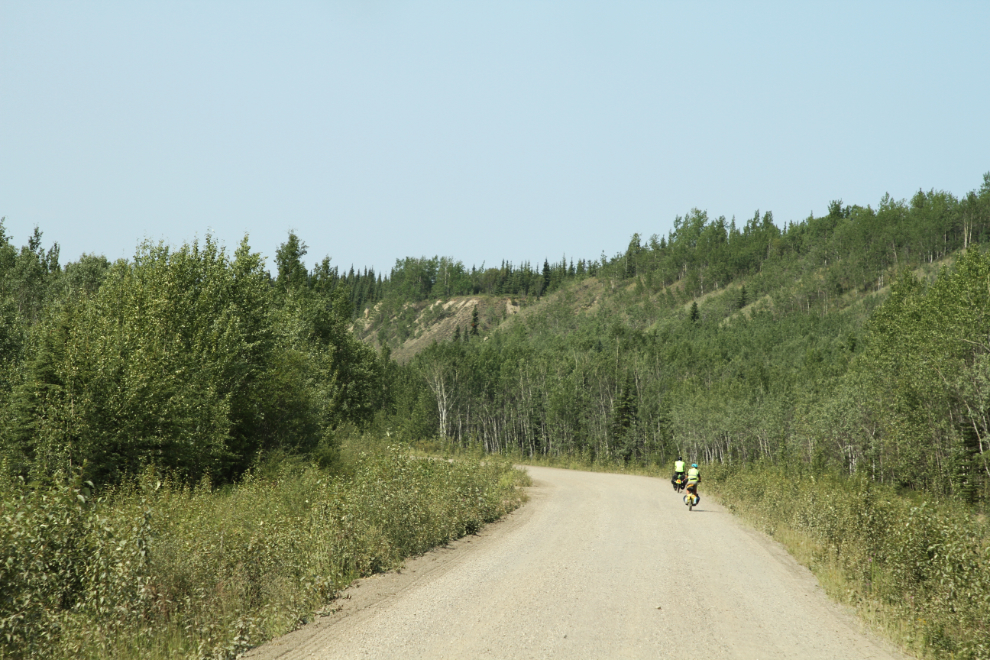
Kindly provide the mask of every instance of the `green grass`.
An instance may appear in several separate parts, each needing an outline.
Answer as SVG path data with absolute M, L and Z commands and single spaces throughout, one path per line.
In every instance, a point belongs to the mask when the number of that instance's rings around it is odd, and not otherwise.
M 392 446 L 364 454 L 355 445 L 347 450 L 350 477 L 335 476 L 316 467 L 292 461 L 266 465 L 236 485 L 217 490 L 204 483 L 192 488 L 177 485 L 148 471 L 127 488 L 95 494 L 88 485 L 69 480 L 43 486 L 6 481 L 0 487 L 0 657 L 145 658 L 231 658 L 253 646 L 300 626 L 355 578 L 394 567 L 407 557 L 473 532 L 519 505 L 522 495 L 516 486 L 526 479 L 505 460 L 462 458 L 453 462 L 421 460 Z

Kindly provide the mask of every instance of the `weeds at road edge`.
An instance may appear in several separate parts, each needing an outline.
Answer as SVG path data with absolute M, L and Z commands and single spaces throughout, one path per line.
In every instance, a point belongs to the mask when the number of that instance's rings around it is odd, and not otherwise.
M 906 497 L 866 479 L 829 474 L 798 475 L 777 466 L 761 465 L 735 469 L 708 466 L 707 485 L 725 507 L 782 543 L 798 561 L 812 570 L 830 597 L 855 607 L 862 619 L 908 650 L 924 657 L 990 658 L 990 531 L 984 518 L 962 504 L 926 496 Z
M 503 459 L 440 461 L 418 460 L 399 448 L 392 447 L 356 458 L 350 478 L 334 476 L 313 466 L 289 462 L 250 475 L 235 486 L 215 490 L 206 481 L 193 488 L 179 486 L 149 470 L 129 486 L 101 494 L 70 476 L 45 485 L 6 480 L 0 486 L 0 658 L 233 658 L 249 648 L 298 627 L 354 579 L 397 566 L 403 559 L 476 531 L 518 506 L 523 494 L 515 487 L 526 478 Z

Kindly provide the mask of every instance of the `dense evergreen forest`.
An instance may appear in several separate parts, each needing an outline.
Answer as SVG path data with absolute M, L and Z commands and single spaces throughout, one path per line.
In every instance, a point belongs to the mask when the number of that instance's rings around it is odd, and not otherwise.
M 885 196 L 876 208 L 832 202 L 827 215 L 778 227 L 768 211 L 741 223 L 696 210 L 676 219 L 668 236 L 632 237 L 626 250 L 611 257 L 469 269 L 452 258 L 405 258 L 385 277 L 368 270 L 340 273 L 327 258 L 308 271 L 303 264 L 307 246 L 294 234 L 277 250 L 273 274 L 245 239 L 230 255 L 212 238 L 175 248 L 151 243 L 116 264 L 90 254 L 61 267 L 57 245 L 45 248 L 38 229 L 19 250 L 0 228 L 0 443 L 5 471 L 27 477 L 80 468 L 96 482 L 115 482 L 151 463 L 190 480 L 234 481 L 262 454 L 303 452 L 331 465 L 342 429 L 372 429 L 407 442 L 431 437 L 537 456 L 579 454 L 594 460 L 658 463 L 678 452 L 697 460 L 736 463 L 764 458 L 795 466 L 830 466 L 900 486 L 938 491 L 973 501 L 987 497 L 990 441 L 990 365 L 987 361 L 990 173 L 980 188 L 961 198 L 932 189 L 903 202 Z M 508 319 L 490 312 L 400 366 L 388 355 L 405 337 L 389 330 L 420 303 L 467 295 L 515 298 L 524 311 Z M 378 331 L 363 343 L 349 329 L 358 315 L 370 319 Z

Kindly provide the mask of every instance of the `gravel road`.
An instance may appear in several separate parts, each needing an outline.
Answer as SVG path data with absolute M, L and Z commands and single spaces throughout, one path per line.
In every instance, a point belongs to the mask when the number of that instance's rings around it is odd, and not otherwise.
M 642 477 L 529 467 L 534 483 L 527 505 L 476 535 L 408 562 L 402 571 L 364 580 L 349 589 L 337 611 L 247 654 L 251 660 L 357 658 L 805 658 L 904 658 L 864 632 L 854 617 L 828 600 L 809 571 L 798 565 L 779 545 L 749 529 L 703 494 L 700 506 L 690 513 L 666 481 Z

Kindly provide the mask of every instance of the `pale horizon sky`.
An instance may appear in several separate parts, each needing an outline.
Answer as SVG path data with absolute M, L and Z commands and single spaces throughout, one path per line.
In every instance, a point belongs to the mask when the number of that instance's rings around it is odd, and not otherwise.
M 57 2 L 0 1 L 0 213 L 15 244 L 23 245 L 35 225 L 60 246 L 63 264 L 86 252 L 129 258 L 144 239 L 180 244 L 211 232 L 232 250 L 247 232 L 253 247 L 270 258 L 291 229 L 309 245 L 308 265 L 329 255 L 335 265 L 388 271 L 399 257 L 447 255 L 471 265 L 609 256 L 625 248 L 632 234 L 664 234 L 693 207 L 741 221 L 770 209 L 778 225 L 824 213 L 830 200 L 874 206 L 886 192 L 899 199 L 930 188 L 960 196 L 979 187 L 990 166 L 990 3 L 520 2 Z

